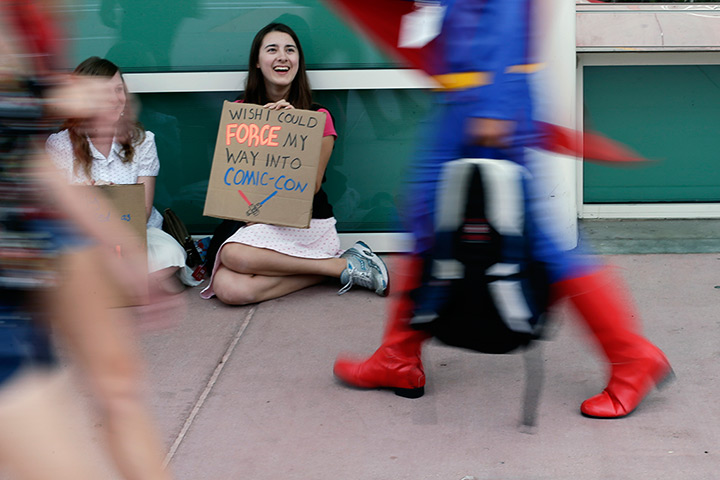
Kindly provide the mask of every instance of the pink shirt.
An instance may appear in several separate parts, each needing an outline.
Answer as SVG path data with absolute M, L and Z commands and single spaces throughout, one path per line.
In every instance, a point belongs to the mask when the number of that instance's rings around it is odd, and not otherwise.
M 327 136 L 331 135 L 337 138 L 337 135 L 332 117 L 327 109 L 323 108 L 319 108 L 317 112 L 322 112 L 326 114 L 326 120 L 324 129 L 323 136 Z

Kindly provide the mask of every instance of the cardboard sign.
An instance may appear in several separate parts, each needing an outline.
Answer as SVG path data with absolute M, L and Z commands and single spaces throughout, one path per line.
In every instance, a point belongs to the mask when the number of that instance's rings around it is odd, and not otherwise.
M 254 104 L 236 103 L 224 101 L 204 210 L 206 216 L 302 228 L 309 227 L 326 114 L 311 111 L 294 109 L 284 110 L 270 110 Z
M 125 250 L 132 248 L 143 252 L 147 251 L 147 242 L 145 200 L 145 186 L 141 184 L 124 185 L 84 186 L 77 187 L 83 189 L 83 197 L 95 221 L 102 223 L 115 219 L 127 225 L 127 236 L 116 239 L 116 243 L 109 254 L 122 257 Z M 147 304 L 149 300 L 147 293 L 138 298 L 130 298 L 119 290 L 109 300 L 111 307 L 120 307 Z M 144 286 L 143 291 L 147 292 L 147 284 L 148 278 L 146 266 L 145 270 L 138 273 L 138 283 Z M 145 255 L 140 259 L 147 266 L 147 256 Z

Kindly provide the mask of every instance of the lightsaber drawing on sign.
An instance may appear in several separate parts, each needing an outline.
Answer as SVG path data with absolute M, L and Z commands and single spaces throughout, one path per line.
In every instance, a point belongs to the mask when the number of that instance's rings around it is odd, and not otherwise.
M 258 216 L 260 208 L 264 204 L 275 195 L 277 194 L 277 190 L 272 193 L 262 201 L 256 204 L 252 203 L 240 189 L 238 192 L 246 202 L 249 207 L 246 213 L 249 216 Z

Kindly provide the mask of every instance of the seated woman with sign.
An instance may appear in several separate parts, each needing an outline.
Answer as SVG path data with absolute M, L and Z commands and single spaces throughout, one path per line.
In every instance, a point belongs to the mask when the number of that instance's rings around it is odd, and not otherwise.
M 256 223 L 241 227 L 222 244 L 217 254 L 210 282 L 201 294 L 205 298 L 216 296 L 224 303 L 241 305 L 259 302 L 279 297 L 319 283 L 329 277 L 339 278 L 343 286 L 338 293 L 344 293 L 357 283 L 382 295 L 386 294 L 388 283 L 388 272 L 384 263 L 364 242 L 357 242 L 353 247 L 341 254 L 339 238 L 335 226 L 336 222 L 326 194 L 322 188 L 325 170 L 331 155 L 337 134 L 329 111 L 313 101 L 305 66 L 302 48 L 295 32 L 285 24 L 271 23 L 258 32 L 253 41 L 249 58 L 249 69 L 245 92 L 241 101 L 260 105 L 275 110 L 298 108 L 326 113 L 326 119 L 321 148 L 310 226 L 306 229 L 276 226 Z
M 67 175 L 68 182 L 89 185 L 132 184 L 142 183 L 145 187 L 145 203 L 147 230 L 148 264 L 149 270 L 165 290 L 176 291 L 181 286 L 173 279 L 173 273 L 184 284 L 192 286 L 199 284 L 186 266 L 186 252 L 174 238 L 162 230 L 163 218 L 153 205 L 155 182 L 160 167 L 153 133 L 145 130 L 134 120 L 125 85 L 118 67 L 110 61 L 96 57 L 90 57 L 75 68 L 74 75 L 103 77 L 108 79 L 108 93 L 115 108 L 102 115 L 89 119 L 69 119 L 63 124 L 64 130 L 50 136 L 46 143 L 46 150 L 56 166 Z

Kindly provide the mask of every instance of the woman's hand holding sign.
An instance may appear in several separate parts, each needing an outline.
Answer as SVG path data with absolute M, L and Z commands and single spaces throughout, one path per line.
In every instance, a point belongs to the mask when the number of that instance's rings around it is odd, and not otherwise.
M 295 107 L 287 101 L 283 99 L 276 102 L 274 102 L 268 103 L 262 106 L 266 108 L 273 110 L 290 109 L 294 109 Z

